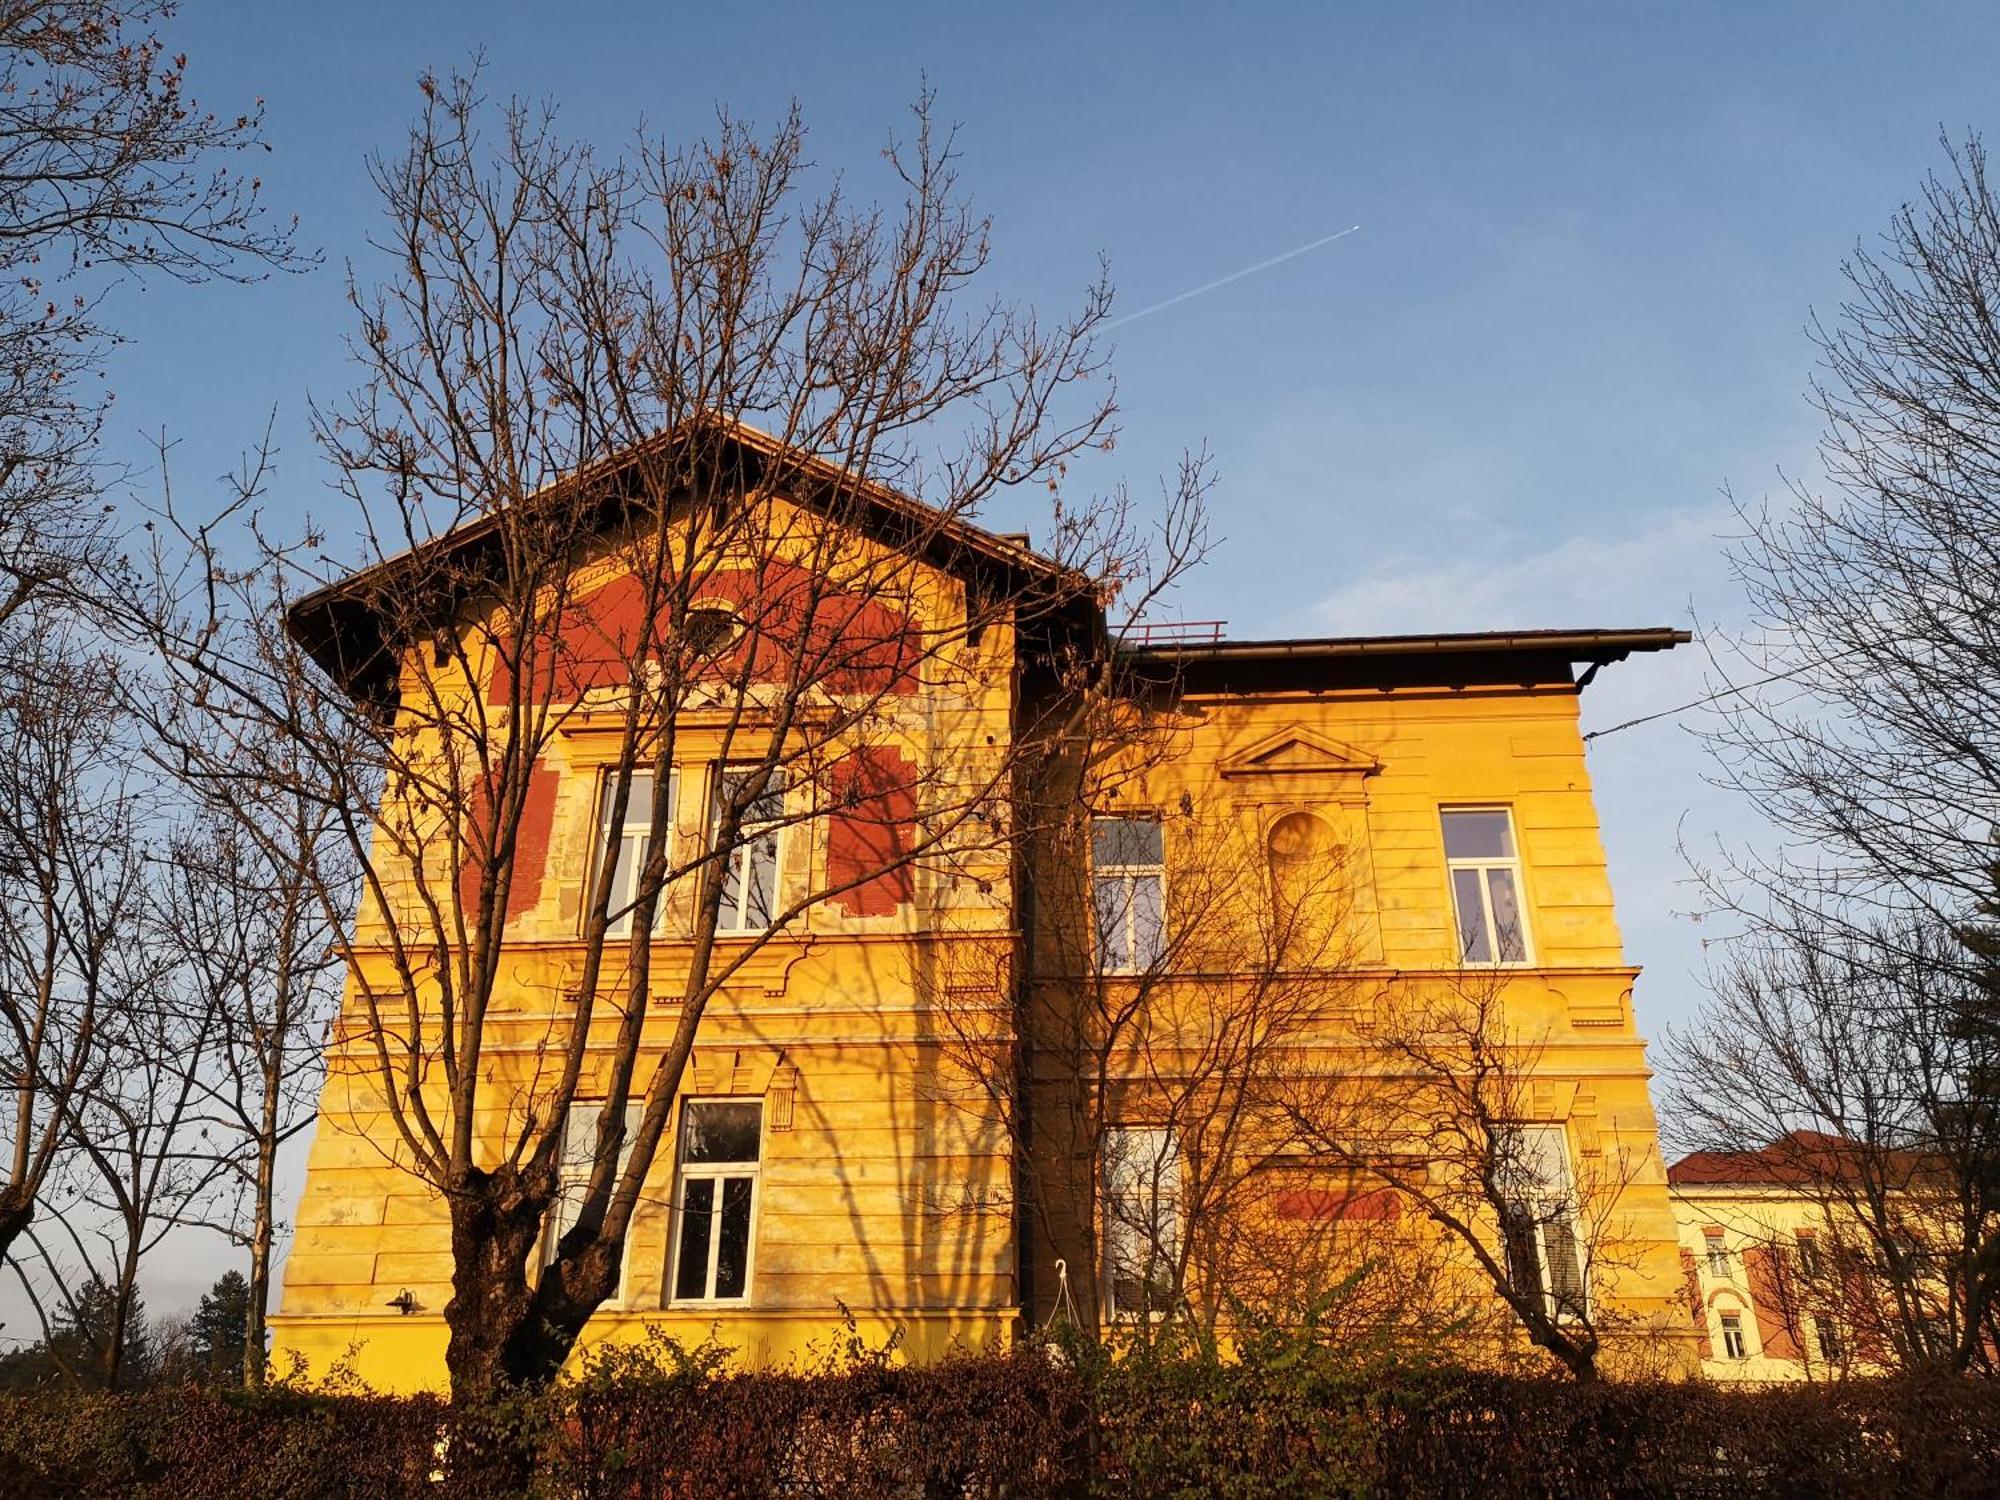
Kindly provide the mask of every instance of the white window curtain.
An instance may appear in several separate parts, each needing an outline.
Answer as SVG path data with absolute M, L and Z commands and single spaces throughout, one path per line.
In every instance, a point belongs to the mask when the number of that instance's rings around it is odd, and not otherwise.
M 1459 942 L 1459 961 L 1469 964 L 1526 964 L 1530 956 L 1518 852 L 1509 808 L 1445 808 L 1442 813 L 1445 849 Z
M 778 908 L 781 833 L 784 815 L 784 782 L 780 772 L 773 770 L 762 791 L 742 813 L 735 844 L 723 858 L 719 929 L 725 932 L 762 932 L 770 927 Z M 739 798 L 758 772 L 725 768 L 717 774 L 713 824 L 719 835 L 725 810 Z
M 544 1232 L 542 1263 L 546 1265 L 554 1261 L 561 1238 L 576 1224 L 587 1189 L 595 1155 L 598 1121 L 604 1101 L 579 1099 L 573 1102 L 565 1122 L 559 1167 L 558 1194 Z M 643 1110 L 643 1103 L 634 1100 L 626 1106 L 624 1136 L 620 1147 L 617 1172 L 620 1178 L 629 1162 Z M 621 1263 L 620 1282 L 622 1287 L 623 1267 Z

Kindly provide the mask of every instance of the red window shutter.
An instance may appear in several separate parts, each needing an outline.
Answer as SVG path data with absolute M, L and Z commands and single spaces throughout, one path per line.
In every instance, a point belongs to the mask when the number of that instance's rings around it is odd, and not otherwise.
M 1803 1358 L 1798 1334 L 1796 1299 L 1779 1250 L 1769 1246 L 1758 1246 L 1745 1251 L 1745 1265 L 1764 1355 L 1770 1357 L 1797 1361 Z
M 1695 1254 L 1683 1248 L 1679 1253 L 1683 1270 L 1688 1311 L 1700 1344 L 1701 1356 L 1708 1359 L 1716 1357 L 1700 1286 L 1699 1272 Z
M 516 855 L 506 914 L 513 919 L 533 910 L 539 900 L 552 836 L 559 774 L 538 759 L 531 771 L 516 834 Z
M 830 901 L 853 916 L 888 916 L 913 897 L 913 876 L 910 851 L 914 847 L 918 768 L 895 747 L 863 747 L 837 762 L 828 778 L 834 809 L 828 820 L 827 884 L 838 891 Z

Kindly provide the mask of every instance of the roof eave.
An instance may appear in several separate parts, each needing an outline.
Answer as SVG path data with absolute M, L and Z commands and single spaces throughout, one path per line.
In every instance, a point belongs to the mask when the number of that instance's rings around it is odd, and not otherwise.
M 1260 661 L 1331 659 L 1350 657 L 1484 654 L 1506 652 L 1544 654 L 1566 653 L 1571 662 L 1597 661 L 1613 654 L 1663 651 L 1692 641 L 1692 633 L 1668 626 L 1631 629 L 1564 630 L 1315 638 L 1153 644 L 1121 648 L 1133 659 L 1168 661 Z

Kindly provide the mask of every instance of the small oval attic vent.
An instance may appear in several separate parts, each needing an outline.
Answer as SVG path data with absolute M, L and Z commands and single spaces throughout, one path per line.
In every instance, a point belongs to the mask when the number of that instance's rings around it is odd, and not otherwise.
M 743 634 L 744 626 L 733 607 L 721 601 L 695 603 L 689 606 L 682 623 L 681 635 L 689 650 L 700 657 L 712 657 L 727 649 Z

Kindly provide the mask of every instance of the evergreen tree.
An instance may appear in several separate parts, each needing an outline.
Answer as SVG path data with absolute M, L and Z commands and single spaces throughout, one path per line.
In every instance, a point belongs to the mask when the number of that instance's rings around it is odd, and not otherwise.
M 62 1381 L 90 1388 L 104 1388 L 109 1382 L 111 1366 L 110 1353 L 116 1319 L 117 1290 L 93 1275 L 78 1291 L 48 1338 L 0 1359 L 0 1389 L 16 1389 Z M 119 1362 L 118 1381 L 122 1389 L 144 1384 L 152 1373 L 154 1361 L 151 1333 L 141 1300 L 135 1291 L 125 1327 L 123 1356 Z
M 201 1299 L 191 1319 L 188 1331 L 195 1363 L 195 1378 L 203 1383 L 240 1384 L 244 1375 L 250 1292 L 246 1277 L 233 1269 L 219 1278 Z

